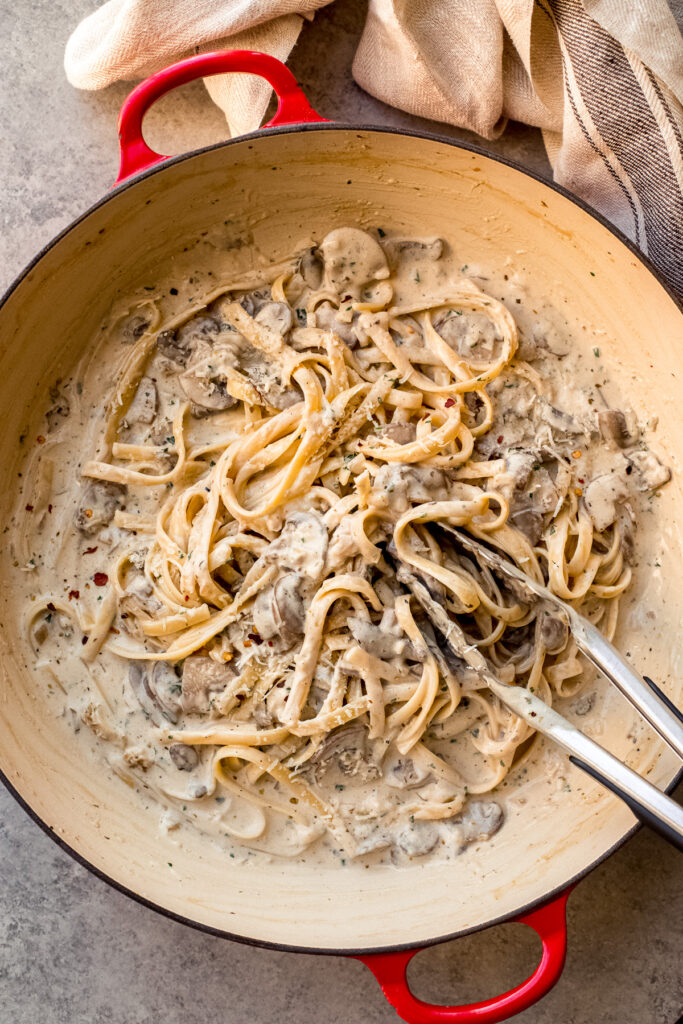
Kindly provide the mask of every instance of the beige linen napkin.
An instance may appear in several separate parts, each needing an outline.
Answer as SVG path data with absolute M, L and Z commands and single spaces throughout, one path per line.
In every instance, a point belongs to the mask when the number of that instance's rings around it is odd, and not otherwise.
M 663 272 L 679 295 L 683 295 L 683 66 L 682 0 L 430 0 L 370 0 L 366 24 L 353 64 L 353 75 L 362 88 L 385 102 L 416 115 L 468 128 L 489 139 L 499 135 L 509 117 L 541 128 L 556 181 L 574 191 L 628 234 Z M 79 88 L 98 89 L 120 79 L 138 78 L 188 53 L 209 49 L 242 48 L 265 50 L 285 61 L 299 34 L 303 20 L 331 0 L 109 0 L 78 27 L 67 45 L 65 63 L 68 79 Z M 261 123 L 269 98 L 269 86 L 252 76 L 233 75 L 205 80 L 212 98 L 223 109 L 233 135 L 254 129 Z

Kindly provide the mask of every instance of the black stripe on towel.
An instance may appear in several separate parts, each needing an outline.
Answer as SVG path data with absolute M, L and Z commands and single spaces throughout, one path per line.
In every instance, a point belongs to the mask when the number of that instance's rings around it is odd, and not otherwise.
M 678 259 L 683 247 L 683 199 L 665 143 L 651 109 L 620 44 L 591 19 L 576 0 L 549 0 L 560 33 L 570 60 L 582 99 L 597 130 L 628 175 L 642 205 L 648 253 L 655 264 L 681 296 L 683 296 L 683 263 Z

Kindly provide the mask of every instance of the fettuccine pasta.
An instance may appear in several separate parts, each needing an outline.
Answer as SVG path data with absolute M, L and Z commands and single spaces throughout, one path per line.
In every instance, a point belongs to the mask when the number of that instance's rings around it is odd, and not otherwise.
M 463 844 L 494 834 L 504 813 L 491 794 L 531 750 L 534 732 L 500 703 L 473 671 L 451 654 L 401 580 L 401 567 L 420 578 L 507 684 L 529 688 L 549 704 L 579 691 L 583 663 L 563 621 L 539 603 L 530 604 L 459 546 L 443 527 L 459 527 L 489 545 L 580 610 L 610 637 L 616 628 L 619 600 L 631 580 L 632 491 L 650 491 L 669 477 L 622 411 L 596 406 L 586 392 L 567 409 L 554 403 L 553 378 L 562 374 L 559 355 L 520 333 L 508 305 L 452 265 L 440 239 L 416 240 L 340 227 L 257 286 L 228 282 L 169 319 L 151 298 L 126 323 L 128 350 L 101 412 L 95 450 L 81 465 L 82 484 L 73 525 L 66 525 L 60 544 L 93 561 L 87 589 L 46 589 L 32 607 L 27 628 L 39 661 L 61 679 L 57 646 L 70 646 L 94 682 L 78 716 L 119 751 L 118 771 L 126 779 L 141 777 L 176 809 L 212 805 L 221 831 L 250 846 L 300 851 L 323 836 L 346 858 L 389 849 L 410 857 L 426 854 L 439 843 Z M 46 495 L 34 502 L 24 542 L 33 551 L 30 530 L 49 531 L 50 448 L 70 426 L 67 418 L 37 453 Z

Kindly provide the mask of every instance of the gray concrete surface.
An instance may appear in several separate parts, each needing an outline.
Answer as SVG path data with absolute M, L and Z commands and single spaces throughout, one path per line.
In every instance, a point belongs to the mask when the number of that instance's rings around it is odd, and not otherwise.
M 306 1024 L 390 1024 L 397 1019 L 383 999 L 369 972 L 356 961 L 259 950 L 206 936 L 144 909 L 106 886 L 56 847 L 3 790 L 0 794 L 0 1024 Z M 0 70 L 0 287 L 6 284 L 45 242 L 108 189 L 117 167 L 116 114 L 130 87 L 120 84 L 101 94 L 75 93 L 64 80 L 61 55 L 70 30 L 91 8 L 95 0 L 17 0 L 0 8 L 3 61 Z M 562 980 L 544 1001 L 517 1018 L 521 1024 L 674 1024 L 683 1012 L 683 881 L 680 858 L 658 838 L 642 832 L 578 886 L 569 903 L 569 956 Z M 362 24 L 363 2 L 340 0 L 305 28 L 291 64 L 314 105 L 327 116 L 341 120 L 419 126 L 420 122 L 364 95 L 350 80 L 350 61 Z M 447 1002 L 489 997 L 521 980 L 536 962 L 537 942 L 527 928 L 509 925 L 422 953 L 410 971 L 415 990 L 423 997 Z M 197 83 L 163 100 L 149 117 L 149 142 L 170 153 L 220 139 L 226 134 L 221 116 Z M 514 125 L 492 147 L 547 175 L 549 168 L 537 133 Z M 472 136 L 438 126 L 456 136 Z

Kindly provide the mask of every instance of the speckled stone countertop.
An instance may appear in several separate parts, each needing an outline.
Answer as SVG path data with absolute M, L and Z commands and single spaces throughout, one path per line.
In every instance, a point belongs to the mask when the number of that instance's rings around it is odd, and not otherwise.
M 0 1024 L 319 1024 L 392 1024 L 398 1020 L 366 968 L 354 960 L 298 955 L 252 948 L 205 935 L 156 914 L 112 890 L 56 847 L 2 788 L 0 792 Z M 0 214 L 0 288 L 4 288 L 45 243 L 107 190 L 117 173 L 116 116 L 130 86 L 117 85 L 103 93 L 77 93 L 64 80 L 61 55 L 70 30 L 94 5 L 94 0 L 15 0 L 0 9 L 3 63 L 0 73 Z M 660 839 L 643 831 L 580 884 L 569 901 L 569 950 L 567 966 L 558 985 L 545 1000 L 517 1018 L 521 1024 L 675 1024 L 683 1012 L 683 876 L 680 857 Z M 351 80 L 350 65 L 366 7 L 360 0 L 339 0 L 306 25 L 290 64 L 314 106 L 331 119 L 419 127 L 476 141 L 472 134 L 414 119 L 366 96 Z M 527 928 L 511 924 L 427 951 L 414 962 L 410 975 L 415 991 L 424 998 L 457 1003 L 492 996 L 521 981 L 537 962 L 539 942 Z M 224 138 L 224 120 L 197 82 L 161 100 L 145 122 L 148 140 L 163 152 L 178 152 Z M 497 142 L 483 144 L 549 177 L 550 172 L 538 132 L 513 124 Z

